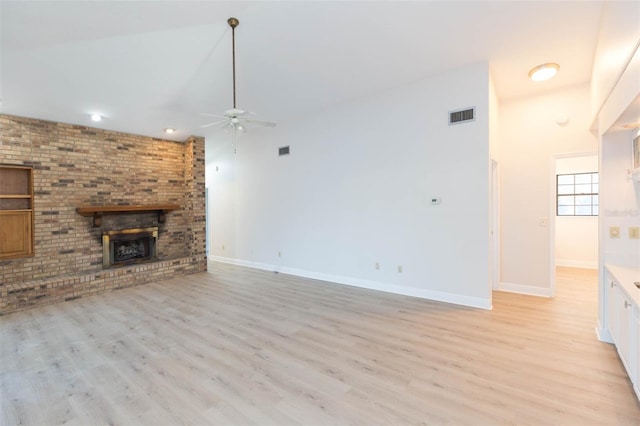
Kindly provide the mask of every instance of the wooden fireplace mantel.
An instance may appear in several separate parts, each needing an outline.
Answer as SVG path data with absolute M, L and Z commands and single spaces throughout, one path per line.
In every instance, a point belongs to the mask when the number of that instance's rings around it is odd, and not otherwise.
M 178 204 L 156 204 L 154 205 L 141 205 L 119 206 L 110 205 L 77 207 L 76 212 L 84 217 L 93 217 L 93 226 L 97 227 L 101 226 L 102 215 L 132 214 L 153 213 L 157 213 L 159 223 L 165 223 L 166 213 L 167 213 L 180 208 Z

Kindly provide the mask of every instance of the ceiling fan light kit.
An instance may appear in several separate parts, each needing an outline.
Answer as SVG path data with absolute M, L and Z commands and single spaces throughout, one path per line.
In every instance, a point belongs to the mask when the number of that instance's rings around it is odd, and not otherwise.
M 224 128 L 231 128 L 233 139 L 233 143 L 235 146 L 236 132 L 245 132 L 247 128 L 246 124 L 252 124 L 270 127 L 274 127 L 276 123 L 272 122 L 252 119 L 247 117 L 247 115 L 255 115 L 254 113 L 237 108 L 236 79 L 235 43 L 235 30 L 239 23 L 239 19 L 232 17 L 226 20 L 232 31 L 232 65 L 233 87 L 233 108 L 226 110 L 222 115 L 206 114 L 200 114 L 220 119 L 200 127 L 205 128 L 220 125 Z

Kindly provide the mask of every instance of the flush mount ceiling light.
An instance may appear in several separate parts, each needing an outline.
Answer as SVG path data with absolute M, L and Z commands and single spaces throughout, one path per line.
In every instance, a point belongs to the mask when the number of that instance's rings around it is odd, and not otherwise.
M 173 128 L 166 128 L 162 130 L 164 131 L 164 132 L 168 134 L 172 134 L 177 130 Z
M 90 115 L 91 120 L 95 122 L 99 122 L 102 121 L 103 117 L 99 114 L 98 114 L 95 113 Z
M 538 82 L 548 80 L 555 76 L 559 69 L 559 65 L 555 63 L 544 63 L 546 64 L 539 65 L 533 68 L 528 74 L 529 78 L 534 81 Z

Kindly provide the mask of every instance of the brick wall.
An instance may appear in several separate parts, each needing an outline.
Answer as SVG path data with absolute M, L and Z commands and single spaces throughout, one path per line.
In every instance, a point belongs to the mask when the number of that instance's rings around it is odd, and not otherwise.
M 0 314 L 79 297 L 84 295 L 138 284 L 158 279 L 206 270 L 205 237 L 204 138 L 192 137 L 182 143 L 86 127 L 5 115 L 0 115 L 0 164 L 26 165 L 34 167 L 34 221 L 35 253 L 33 257 L 0 261 Z M 159 226 L 158 259 L 152 264 L 127 266 L 111 270 L 102 270 L 102 231 L 147 226 Z M 165 223 L 159 223 L 155 214 L 143 214 L 103 217 L 101 228 L 93 228 L 91 219 L 76 214 L 76 207 L 94 205 L 138 205 L 142 204 L 178 204 L 182 208 L 167 214 Z

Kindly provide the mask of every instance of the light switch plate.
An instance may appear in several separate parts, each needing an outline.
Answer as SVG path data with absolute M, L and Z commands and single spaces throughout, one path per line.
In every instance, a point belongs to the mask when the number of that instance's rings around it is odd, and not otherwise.
M 640 239 L 640 227 L 629 227 L 628 231 L 629 237 L 629 239 Z

